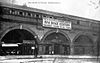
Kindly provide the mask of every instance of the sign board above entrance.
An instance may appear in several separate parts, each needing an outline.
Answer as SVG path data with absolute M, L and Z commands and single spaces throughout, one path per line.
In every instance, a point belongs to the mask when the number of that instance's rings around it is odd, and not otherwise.
M 65 29 L 71 29 L 71 22 L 67 21 L 60 20 L 51 18 L 43 18 L 43 26 L 46 27 L 58 28 Z

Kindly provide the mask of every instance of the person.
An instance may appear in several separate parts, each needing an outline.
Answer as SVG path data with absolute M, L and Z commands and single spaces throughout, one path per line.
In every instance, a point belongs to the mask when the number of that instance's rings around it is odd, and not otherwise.
M 39 45 L 35 44 L 34 54 L 35 58 L 37 58 L 38 52 L 38 46 Z

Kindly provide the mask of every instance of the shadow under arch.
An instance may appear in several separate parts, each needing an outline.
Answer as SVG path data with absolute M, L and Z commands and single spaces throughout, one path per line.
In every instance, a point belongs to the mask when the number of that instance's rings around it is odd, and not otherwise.
M 73 48 L 74 52 L 74 55 L 94 55 L 94 48 L 93 50 L 94 46 L 93 41 L 90 35 L 83 33 L 84 34 L 80 33 L 78 35 L 77 34 L 73 40 L 73 44 L 74 50 Z
M 13 30 L 17 29 L 21 30 L 20 27 L 21 26 L 13 26 L 15 27 L 10 27 L 5 30 L 4 29 L 1 35 L 0 41 L 1 43 L 2 38 L 9 32 Z M 40 41 L 38 37 L 35 32 L 28 27 L 24 26 L 23 26 L 22 30 L 26 30 L 27 31 L 31 33 L 36 39 L 37 43 L 41 42 Z
M 0 49 L 0 53 L 1 51 L 2 53 L 1 52 L 0 55 L 28 55 L 35 54 L 33 50 L 32 51 L 32 47 L 36 47 L 36 43 L 38 46 L 39 41 L 38 36 L 35 34 L 36 33 L 27 27 L 23 26 L 23 27 L 21 30 L 19 26 L 14 26 L 16 27 L 9 28 L 3 31 L 3 35 L 2 33 L 0 41 L 2 43 L 0 45 L 2 45 L 1 48 L 3 49 Z M 11 44 L 10 45 L 10 46 L 7 45 Z M 12 44 L 14 45 L 11 45 Z M 4 46 L 5 45 L 7 46 Z M 14 46 L 15 45 L 17 46 Z M 8 52 L 10 53 L 7 53 Z
M 48 54 L 61 55 L 69 55 L 70 53 L 70 42 L 71 42 L 67 34 L 64 32 L 60 30 L 51 30 L 46 33 L 45 34 L 43 38 L 42 39 L 42 43 L 45 45 L 43 47 L 45 48 L 44 51 L 45 49 L 44 54 Z

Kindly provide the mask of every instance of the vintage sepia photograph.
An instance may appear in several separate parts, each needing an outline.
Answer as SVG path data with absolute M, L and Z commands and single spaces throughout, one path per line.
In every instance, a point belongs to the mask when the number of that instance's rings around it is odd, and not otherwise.
M 0 0 L 0 63 L 100 63 L 100 0 Z

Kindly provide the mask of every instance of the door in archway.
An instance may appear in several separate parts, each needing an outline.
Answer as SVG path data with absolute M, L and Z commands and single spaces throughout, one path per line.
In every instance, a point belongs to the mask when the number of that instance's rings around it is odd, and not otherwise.
M 61 33 L 57 33 L 55 32 L 50 34 L 45 38 L 44 43 L 46 44 L 45 47 L 45 54 L 49 54 L 62 55 L 69 55 L 70 53 L 70 46 L 69 41 L 66 36 Z
M 26 30 L 22 29 L 16 29 L 12 30 L 5 34 L 6 35 L 2 38 L 1 43 L 2 41 L 2 45 L 1 49 L 2 47 L 1 55 L 29 55 L 34 54 L 34 50 L 31 48 L 36 46 L 35 45 L 37 42 L 37 40 L 35 39 L 33 34 Z
M 58 49 L 60 49 L 60 45 L 56 44 L 54 46 L 54 54 L 60 54 L 60 50 Z

